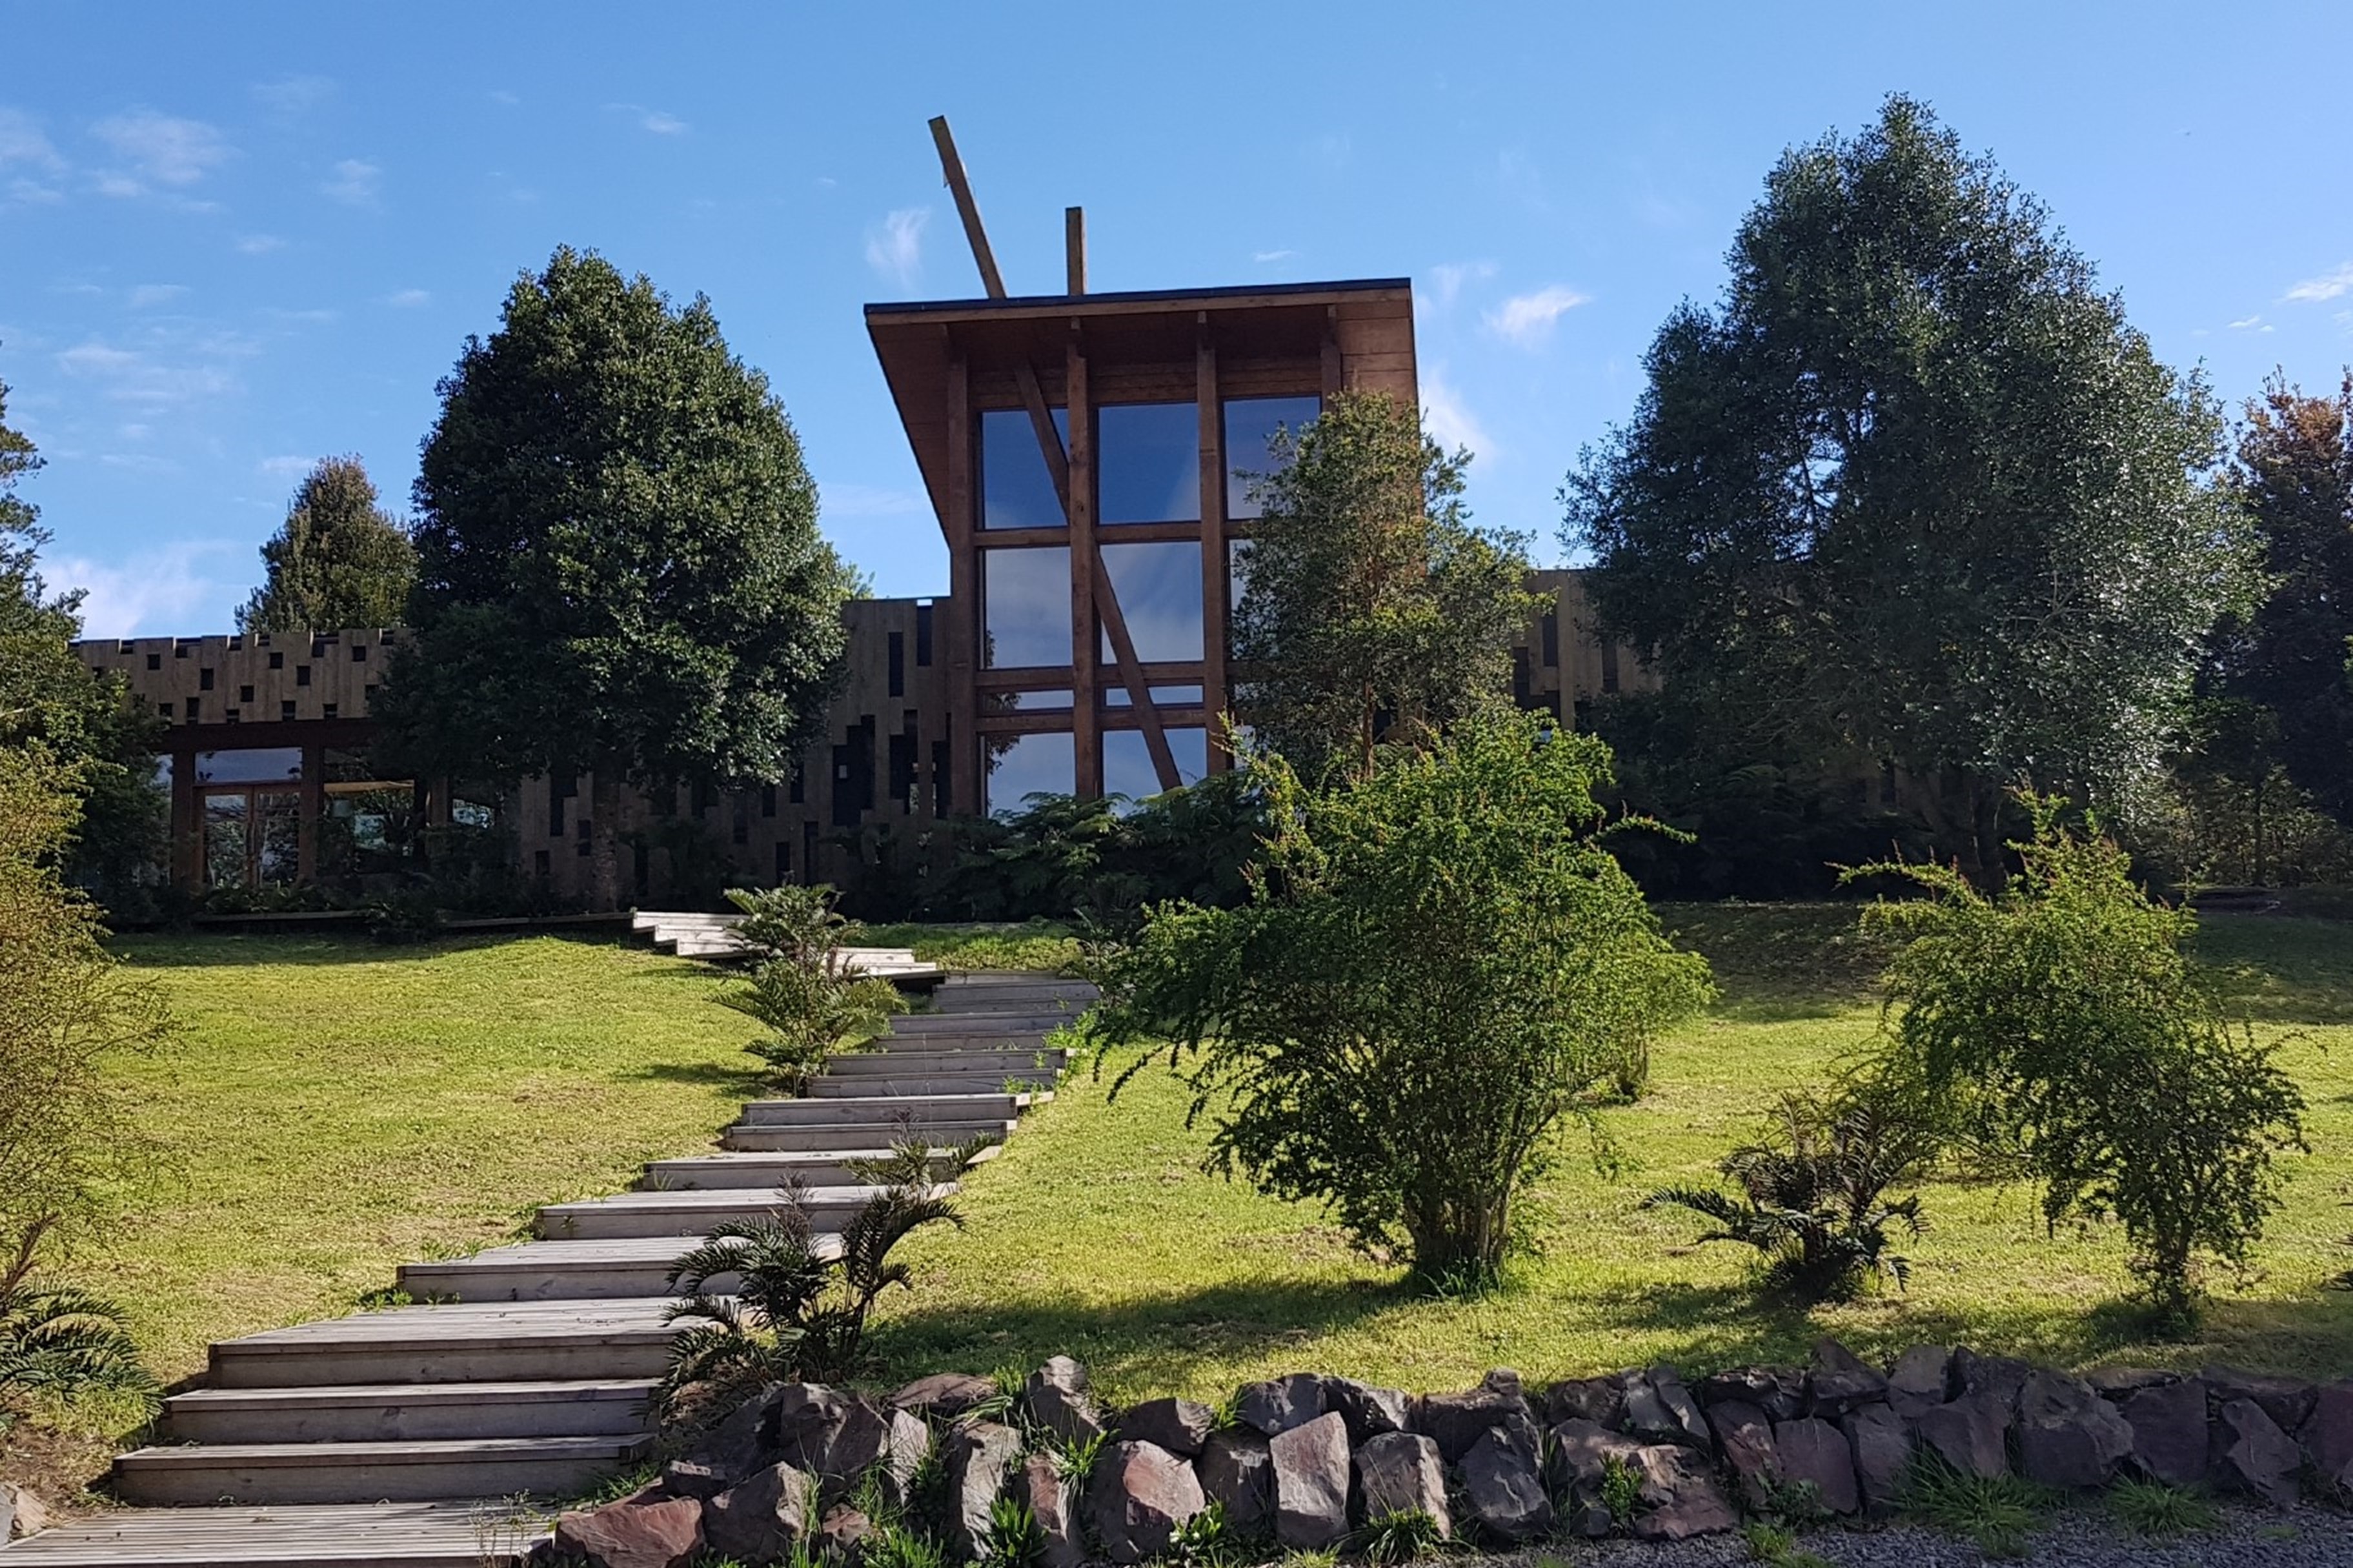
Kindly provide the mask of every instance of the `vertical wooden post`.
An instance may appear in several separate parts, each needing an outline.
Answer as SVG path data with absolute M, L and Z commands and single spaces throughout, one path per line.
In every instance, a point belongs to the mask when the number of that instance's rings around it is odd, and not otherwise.
M 1076 795 L 1088 799 L 1101 795 L 1103 788 L 1097 695 L 1100 635 L 1093 592 L 1096 575 L 1094 435 L 1085 347 L 1077 321 L 1072 322 L 1066 354 L 1066 395 L 1069 466 L 1068 514 L 1071 586 L 1073 738 Z
M 1338 340 L 1336 306 L 1327 306 L 1325 324 L 1321 354 L 1321 373 L 1323 396 L 1328 402 L 1345 389 L 1345 365 Z
M 983 625 L 979 552 L 974 542 L 978 505 L 975 446 L 978 433 L 970 409 L 968 366 L 962 353 L 952 346 L 947 377 L 948 492 L 945 522 L 950 553 L 950 591 L 941 628 L 946 669 L 949 805 L 953 813 L 985 815 L 981 744 L 976 727 L 977 703 L 975 681 Z
M 193 743 L 180 743 L 172 750 L 171 820 L 169 863 L 171 879 L 175 885 L 191 891 L 202 890 L 204 857 L 203 825 L 195 786 L 196 755 Z
M 1067 293 L 1074 297 L 1084 295 L 1087 291 L 1086 227 L 1082 206 L 1066 207 L 1065 220 Z
M 1208 721 L 1208 767 L 1212 773 L 1229 771 L 1232 757 L 1222 742 L 1220 717 L 1229 710 L 1227 667 L 1230 609 L 1226 522 L 1227 463 L 1223 447 L 1222 411 L 1219 392 L 1216 352 L 1206 310 L 1198 314 L 1196 359 L 1198 426 L 1203 632 L 1203 700 Z
M 325 785 L 322 745 L 313 742 L 301 747 L 300 802 L 299 808 L 297 884 L 310 886 L 318 877 L 318 857 L 321 820 L 324 815 Z

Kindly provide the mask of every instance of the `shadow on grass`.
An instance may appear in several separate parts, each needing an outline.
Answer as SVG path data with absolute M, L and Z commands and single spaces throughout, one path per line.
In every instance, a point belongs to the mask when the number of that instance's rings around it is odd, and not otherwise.
M 1659 909 L 1662 925 L 1677 944 L 1697 951 L 1708 960 L 1722 995 L 1714 1016 L 1743 1023 L 1802 1022 L 1845 1013 L 1872 1002 L 1886 950 L 1858 933 L 1859 906 L 1853 903 L 1765 904 L 1666 904 Z
M 614 933 L 560 929 L 450 933 L 417 942 L 376 942 L 363 930 L 278 934 L 210 931 L 145 931 L 119 933 L 109 940 L 107 947 L 133 969 L 162 969 L 251 965 L 323 966 L 425 962 L 459 952 L 495 948 L 523 942 L 549 942 L 603 949 L 627 948 Z M 642 973 L 649 977 L 712 973 L 708 967 L 690 960 L 670 959 Z
M 730 1094 L 744 1099 L 768 1098 L 772 1093 L 765 1071 L 755 1064 L 739 1067 L 724 1062 L 658 1062 L 633 1068 L 624 1076 L 628 1079 L 723 1089 Z

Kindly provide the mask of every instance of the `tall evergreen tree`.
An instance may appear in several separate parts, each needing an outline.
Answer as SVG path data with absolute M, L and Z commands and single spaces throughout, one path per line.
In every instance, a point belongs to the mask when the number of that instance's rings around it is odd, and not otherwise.
M 416 551 L 404 528 L 378 505 L 377 491 L 356 456 L 320 460 L 298 488 L 280 531 L 261 547 L 267 578 L 237 615 L 240 631 L 298 632 L 392 626 L 401 623 L 416 574 Z
M 818 497 L 795 434 L 765 377 L 731 354 L 704 299 L 676 309 L 643 277 L 626 279 L 604 258 L 565 248 L 511 289 L 498 331 L 469 342 L 440 390 L 444 406 L 424 446 L 415 496 L 419 577 L 411 603 L 412 640 L 396 659 L 378 705 L 396 755 L 417 771 L 592 776 L 589 821 L 596 903 L 617 904 L 617 818 L 621 784 L 775 780 L 820 722 L 845 645 L 841 606 L 850 574 L 818 531 Z
M 2189 699 L 2201 637 L 2252 590 L 2251 547 L 2235 501 L 2210 480 L 2222 453 L 2223 419 L 2200 380 L 2169 372 L 2037 203 L 1959 144 L 1923 104 L 1896 96 L 1865 132 L 1790 150 L 1736 235 L 1723 302 L 1675 310 L 1648 353 L 1649 383 L 1630 423 L 1586 453 L 1565 487 L 1566 542 L 1594 554 L 1594 596 L 1606 628 L 1632 641 L 1662 676 L 1754 737 L 1794 738 L 1841 767 L 1892 763 L 1931 786 L 1916 804 L 1989 875 L 2001 859 L 2004 791 L 2022 777 L 2045 789 L 2113 800 L 2151 776 Z

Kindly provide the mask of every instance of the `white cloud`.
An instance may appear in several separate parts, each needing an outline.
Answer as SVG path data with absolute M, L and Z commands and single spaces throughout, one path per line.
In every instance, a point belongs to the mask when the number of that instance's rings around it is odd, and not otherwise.
M 301 114 L 334 95 L 335 84 L 329 78 L 314 75 L 291 75 L 254 85 L 250 89 L 251 95 L 266 108 L 278 114 L 290 117 Z
M 903 287 L 910 286 L 920 273 L 922 237 L 930 215 L 930 207 L 898 209 L 890 213 L 881 225 L 868 229 L 865 254 L 868 264 L 880 275 Z
M 231 155 L 233 150 L 216 129 L 202 121 L 141 110 L 99 121 L 92 128 L 93 134 L 130 165 L 130 174 L 111 170 L 100 175 L 100 189 L 106 195 L 122 196 L 142 195 L 149 183 L 177 187 L 192 185 Z
M 7 191 L 9 200 L 28 204 L 52 204 L 64 200 L 64 193 L 52 186 L 44 185 L 35 180 L 19 177 L 10 180 Z
M 832 518 L 871 518 L 929 514 L 927 499 L 920 493 L 898 489 L 846 482 L 820 483 L 821 510 Z
M 262 233 L 239 237 L 234 246 L 239 253 L 248 255 L 259 255 L 268 253 L 283 247 L 287 242 L 281 237 Z
M 503 106 L 518 106 L 522 100 L 519 95 L 510 90 L 502 89 L 493 89 L 488 95 L 491 100 Z
M 334 178 L 322 184 L 321 190 L 333 199 L 353 205 L 372 205 L 376 198 L 382 171 L 379 166 L 358 159 L 345 159 L 338 162 L 333 168 Z
M 1491 331 L 1522 347 L 1532 347 L 1545 341 L 1559 318 L 1569 310 L 1589 301 L 1589 297 L 1562 285 L 1553 285 L 1533 293 L 1507 299 L 1499 310 L 1485 313 L 1484 321 Z
M 2291 287 L 2284 296 L 2285 300 L 2300 302 L 2323 302 L 2353 292 L 2353 261 L 2348 261 L 2330 272 L 2304 280 Z
M 167 303 L 190 292 L 185 286 L 174 284 L 145 284 L 133 287 L 127 299 L 131 309 L 142 310 Z
M 2260 313 L 2228 322 L 2228 330 L 2242 331 L 2250 331 L 2261 333 L 2268 333 L 2275 331 L 2274 325 L 2264 322 Z
M 1450 452 L 1459 447 L 1470 448 L 1473 452 L 1492 458 L 1499 450 L 1463 402 L 1458 390 L 1447 380 L 1441 367 L 1432 365 L 1420 379 L 1426 425 L 1432 438 Z
M 1496 264 L 1491 261 L 1439 264 L 1430 269 L 1433 295 L 1440 309 L 1451 308 L 1459 297 L 1466 282 L 1482 280 L 1494 277 L 1497 270 Z
M 66 163 L 31 117 L 20 110 L 0 107 L 0 168 L 15 163 L 51 174 L 62 173 Z
M 427 290 L 412 288 L 398 290 L 386 297 L 385 303 L 396 308 L 409 309 L 423 307 L 430 302 L 431 295 Z
M 237 390 L 238 383 L 228 363 L 254 352 L 248 341 L 219 333 L 195 334 L 158 324 L 143 336 L 150 347 L 132 349 L 92 339 L 58 353 L 54 360 L 64 375 L 95 387 L 104 397 L 150 412 L 227 395 Z
M 259 472 L 273 478 L 297 478 L 308 474 L 319 459 L 314 457 L 295 455 L 280 455 L 263 458 L 256 465 Z
M 1288 248 L 1253 252 L 1252 258 L 1253 263 L 1269 264 L 1291 258 L 1297 255 L 1297 251 Z
M 84 557 L 64 557 L 51 563 L 48 574 L 58 585 L 85 592 L 81 611 L 85 637 L 126 637 L 142 633 L 182 632 L 191 616 L 207 607 L 218 595 L 218 586 L 198 568 L 203 558 L 236 549 L 226 542 L 202 541 L 174 543 L 105 563 Z
M 639 128 L 653 134 L 668 136 L 684 134 L 690 128 L 686 122 L 667 111 L 635 103 L 617 102 L 606 104 L 604 108 L 608 112 L 625 115 L 635 119 Z

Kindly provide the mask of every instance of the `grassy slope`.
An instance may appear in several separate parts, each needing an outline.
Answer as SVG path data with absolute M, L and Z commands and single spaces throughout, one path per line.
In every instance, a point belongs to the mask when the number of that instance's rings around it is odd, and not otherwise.
M 450 941 L 406 950 L 325 938 L 124 938 L 117 946 L 136 973 L 159 984 L 184 1026 L 178 1044 L 129 1068 L 164 1154 L 120 1241 L 74 1271 L 124 1303 L 153 1367 L 167 1380 L 198 1370 L 208 1341 L 347 1310 L 361 1296 L 388 1286 L 400 1261 L 473 1248 L 511 1236 L 536 1204 L 617 1191 L 647 1158 L 703 1148 L 753 1087 L 742 1047 L 756 1030 L 751 1020 L 712 1005 L 713 971 L 649 952 L 558 938 Z
M 1163 1072 L 1149 1070 L 1108 1106 L 1102 1083 L 1076 1081 L 969 1184 L 965 1231 L 926 1235 L 910 1245 L 919 1287 L 892 1298 L 883 1345 L 895 1371 L 997 1367 L 1069 1350 L 1120 1390 L 1213 1395 L 1244 1378 L 1314 1367 L 1424 1389 L 1463 1384 L 1495 1363 L 1549 1377 L 1669 1358 L 1693 1367 L 1799 1356 L 1813 1334 L 1833 1331 L 1862 1349 L 1949 1339 L 2074 1363 L 2218 1359 L 2333 1375 L 2353 1363 L 2353 1297 L 2323 1287 L 2349 1265 L 2343 1204 L 2353 1181 L 2353 931 L 2315 921 L 2217 916 L 2206 922 L 2206 956 L 2235 967 L 2263 1032 L 2299 1033 L 2282 1058 L 2306 1087 L 2314 1155 L 2288 1161 L 2288 1205 L 2258 1253 L 2259 1276 L 2242 1289 L 2226 1289 L 2196 1343 L 2147 1345 L 2116 1303 L 2126 1284 L 2121 1237 L 2112 1231 L 2044 1235 L 2031 1193 L 1937 1184 L 1927 1195 L 1933 1231 L 1911 1248 L 1915 1272 L 1910 1291 L 1808 1314 L 1758 1305 L 1732 1248 L 1691 1247 L 1695 1220 L 1636 1208 L 1653 1186 L 1710 1177 L 1712 1163 L 1784 1087 L 1804 1083 L 1873 1033 L 1872 957 L 1849 941 L 1851 910 L 1686 908 L 1668 915 L 1715 963 L 1725 998 L 1712 1016 L 1659 1048 L 1649 1096 L 1604 1118 L 1624 1169 L 1609 1179 L 1573 1139 L 1524 1213 L 1539 1249 L 1500 1298 L 1458 1303 L 1413 1298 L 1385 1270 L 1354 1257 L 1315 1209 L 1275 1203 L 1198 1171 L 1205 1134 L 1184 1130 L 1185 1098 Z

